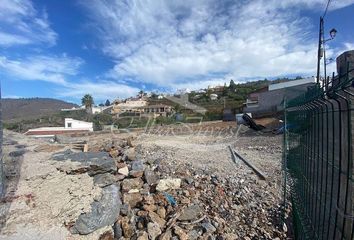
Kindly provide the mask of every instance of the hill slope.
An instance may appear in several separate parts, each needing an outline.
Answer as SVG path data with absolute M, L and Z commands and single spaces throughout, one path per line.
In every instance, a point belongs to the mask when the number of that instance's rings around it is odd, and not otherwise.
M 2 120 L 6 122 L 20 121 L 20 120 L 36 118 L 40 116 L 50 115 L 59 111 L 63 108 L 71 108 L 78 105 L 59 100 L 47 98 L 34 98 L 12 99 L 5 99 L 7 98 L 1 100 L 2 106 Z

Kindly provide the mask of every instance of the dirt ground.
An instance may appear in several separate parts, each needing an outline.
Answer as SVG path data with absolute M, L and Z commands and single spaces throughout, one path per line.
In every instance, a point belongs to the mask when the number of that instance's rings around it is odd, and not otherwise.
M 244 203 L 242 207 L 231 205 L 235 201 L 235 196 L 231 196 L 229 202 L 219 200 L 214 203 L 218 205 L 210 208 L 214 215 L 219 213 L 218 207 L 229 209 L 229 213 L 225 218 L 230 220 L 228 230 L 232 239 L 255 239 L 279 239 L 284 237 L 276 224 L 281 201 L 281 136 L 253 132 L 246 127 L 236 127 L 234 123 L 215 122 L 202 125 L 197 124 L 141 130 L 136 132 L 94 134 L 79 137 L 89 142 L 89 151 L 100 151 L 100 147 L 114 139 L 132 138 L 138 157 L 147 162 L 152 161 L 157 163 L 161 177 L 166 176 L 200 179 L 206 176 L 216 178 L 223 184 L 229 186 L 226 191 L 242 192 L 245 196 L 239 196 Z M 33 139 L 20 134 L 4 131 L 4 155 L 6 182 L 6 194 L 0 205 L 1 230 L 0 239 L 98 239 L 107 229 L 103 228 L 88 235 L 79 235 L 70 233 L 65 224 L 71 222 L 81 214 L 90 210 L 90 204 L 100 196 L 101 192 L 100 188 L 93 184 L 92 178 L 86 174 L 68 175 L 58 170 L 55 162 L 50 161 L 52 154 L 71 148 L 67 145 L 53 147 L 47 140 Z M 242 156 L 259 168 L 266 176 L 266 181 L 260 180 L 256 174 L 239 159 L 233 159 L 229 146 L 233 148 Z M 21 150 L 19 156 L 9 156 L 9 154 Z M 205 205 L 205 200 L 202 196 L 198 201 Z M 213 195 L 205 192 L 205 199 Z M 234 216 L 238 216 L 239 220 L 232 222 Z M 203 190 L 196 188 L 203 194 Z

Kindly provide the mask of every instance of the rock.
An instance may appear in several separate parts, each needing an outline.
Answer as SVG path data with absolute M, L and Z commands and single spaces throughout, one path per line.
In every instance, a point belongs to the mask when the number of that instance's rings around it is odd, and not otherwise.
M 203 225 L 202 226 L 203 228 L 206 233 L 213 233 L 217 230 L 216 229 L 210 222 L 205 222 L 201 224 Z
M 120 221 L 118 222 L 119 221 L 115 222 L 114 227 L 113 225 L 114 237 L 116 239 L 120 239 L 123 235 L 121 226 Z
M 159 215 L 154 212 L 150 211 L 149 214 L 149 216 L 152 222 L 157 223 L 161 229 L 163 229 L 166 223 L 167 222 L 163 219 L 159 217 Z
M 155 204 L 155 201 L 153 196 L 151 195 L 146 195 L 148 196 L 144 196 L 144 203 L 147 204 L 151 205 Z
M 116 168 L 114 159 L 110 157 L 108 153 L 104 152 L 73 152 L 70 150 L 66 150 L 66 151 L 54 154 L 52 157 L 53 160 L 58 161 L 68 161 L 77 162 L 80 164 L 73 164 L 69 166 L 66 164 L 58 167 L 59 170 L 67 172 L 68 174 L 85 173 L 87 172 L 90 176 L 96 175 L 97 174 L 110 172 L 112 173 L 116 171 Z
M 152 212 L 156 211 L 157 209 L 156 205 L 151 205 L 145 204 L 144 206 L 143 204 L 143 209 L 147 211 Z
M 166 218 L 166 211 L 164 207 L 160 206 L 159 208 L 158 206 L 157 213 L 162 219 L 164 219 Z
M 138 236 L 137 240 L 148 240 L 148 233 L 144 232 L 146 231 L 141 231 L 143 232 L 140 232 L 137 234 Z
M 147 226 L 149 238 L 152 240 L 154 240 L 161 234 L 161 230 L 158 224 L 150 222 L 149 222 Z
M 200 235 L 198 232 L 199 231 L 193 230 L 192 230 L 188 232 L 188 239 L 191 240 L 197 240 Z
M 117 185 L 110 185 L 102 189 L 102 194 L 100 199 L 95 201 L 91 205 L 91 212 L 81 214 L 78 218 L 75 223 L 70 230 L 73 233 L 77 233 L 85 235 L 105 226 L 112 225 L 115 223 L 119 215 L 121 203 L 119 188 Z
M 173 228 L 174 228 L 174 232 L 179 238 L 179 240 L 188 240 L 188 236 L 183 230 L 183 229 L 175 225 Z
M 162 234 L 159 238 L 159 240 L 170 240 L 172 237 L 172 231 L 171 230 L 167 230 L 166 232 Z
M 19 157 L 23 155 L 23 154 L 27 152 L 28 151 L 24 149 L 20 149 L 20 150 L 13 151 L 9 153 L 9 156 L 12 157 Z
M 160 179 L 158 185 L 156 186 L 156 190 L 159 191 L 165 191 L 169 189 L 179 189 L 181 184 L 181 179 L 177 178 L 169 178 L 165 179 Z
M 105 187 L 109 185 L 113 184 L 119 180 L 115 177 L 115 176 L 110 173 L 104 173 L 102 174 L 98 174 L 94 176 L 94 184 L 100 187 Z
M 124 175 L 124 176 L 128 176 L 129 174 L 129 170 L 127 166 L 126 166 L 122 168 L 120 168 L 118 169 L 118 173 Z
M 121 219 L 121 224 L 123 235 L 123 236 L 127 238 L 131 238 L 134 234 L 135 233 L 135 229 L 134 225 L 130 224 L 129 219 L 126 217 L 125 217 Z
M 183 221 L 192 221 L 197 219 L 201 217 L 202 213 L 202 209 L 197 204 L 193 204 L 183 210 L 181 214 L 178 218 L 178 220 Z
M 132 189 L 138 189 L 142 188 L 143 184 L 143 181 L 139 178 L 133 178 L 129 179 L 124 179 L 122 183 L 122 191 L 124 191 L 126 192 Z
M 130 204 L 128 205 L 132 208 L 134 208 L 142 201 L 142 197 L 140 193 L 126 193 L 124 194 L 123 195 L 123 203 L 126 204 Z
M 127 204 L 123 204 L 120 209 L 120 214 L 124 216 L 130 215 L 129 214 L 131 210 L 130 205 L 126 203 Z
M 130 171 L 130 175 L 134 177 L 142 177 L 144 173 L 145 167 L 142 161 L 140 160 L 136 160 L 132 162 L 131 168 L 132 170 Z
M 108 231 L 107 231 L 103 233 L 100 235 L 98 240 L 114 240 L 114 235 L 112 231 L 112 230 Z
M 124 155 L 126 156 L 127 160 L 133 161 L 136 160 L 136 153 L 134 148 L 128 148 L 128 149 L 124 151 Z
M 153 185 L 157 183 L 158 181 L 158 177 L 151 169 L 147 168 L 146 168 L 144 172 L 144 176 L 145 180 L 148 185 Z

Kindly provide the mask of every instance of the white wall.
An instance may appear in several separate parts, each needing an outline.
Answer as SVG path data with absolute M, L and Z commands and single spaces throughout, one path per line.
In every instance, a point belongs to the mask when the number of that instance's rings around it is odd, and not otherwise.
M 69 128 L 75 129 L 79 129 L 93 131 L 93 123 L 89 122 L 81 121 L 70 118 L 65 118 L 65 129 L 71 129 Z

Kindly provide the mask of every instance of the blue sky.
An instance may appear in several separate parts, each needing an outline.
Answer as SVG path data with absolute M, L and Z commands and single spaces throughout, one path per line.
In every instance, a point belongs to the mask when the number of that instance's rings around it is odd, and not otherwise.
M 134 95 L 141 89 L 148 91 L 172 92 L 179 88 L 197 89 L 213 85 L 223 84 L 233 79 L 237 82 L 267 78 L 273 78 L 287 76 L 315 76 L 319 16 L 323 13 L 326 4 L 326 0 L 244 0 L 240 1 L 200 0 L 185 1 L 153 0 L 138 1 L 130 0 L 36 0 L 0 0 L 0 72 L 2 92 L 2 97 L 52 97 L 78 103 L 85 93 L 91 93 L 98 104 L 106 99 L 124 98 Z M 334 27 L 339 31 L 335 40 L 328 42 L 327 55 L 334 58 L 345 50 L 354 49 L 354 29 L 351 25 L 354 21 L 354 0 L 332 0 L 325 21 L 326 32 Z M 328 68 L 336 70 L 333 62 Z

